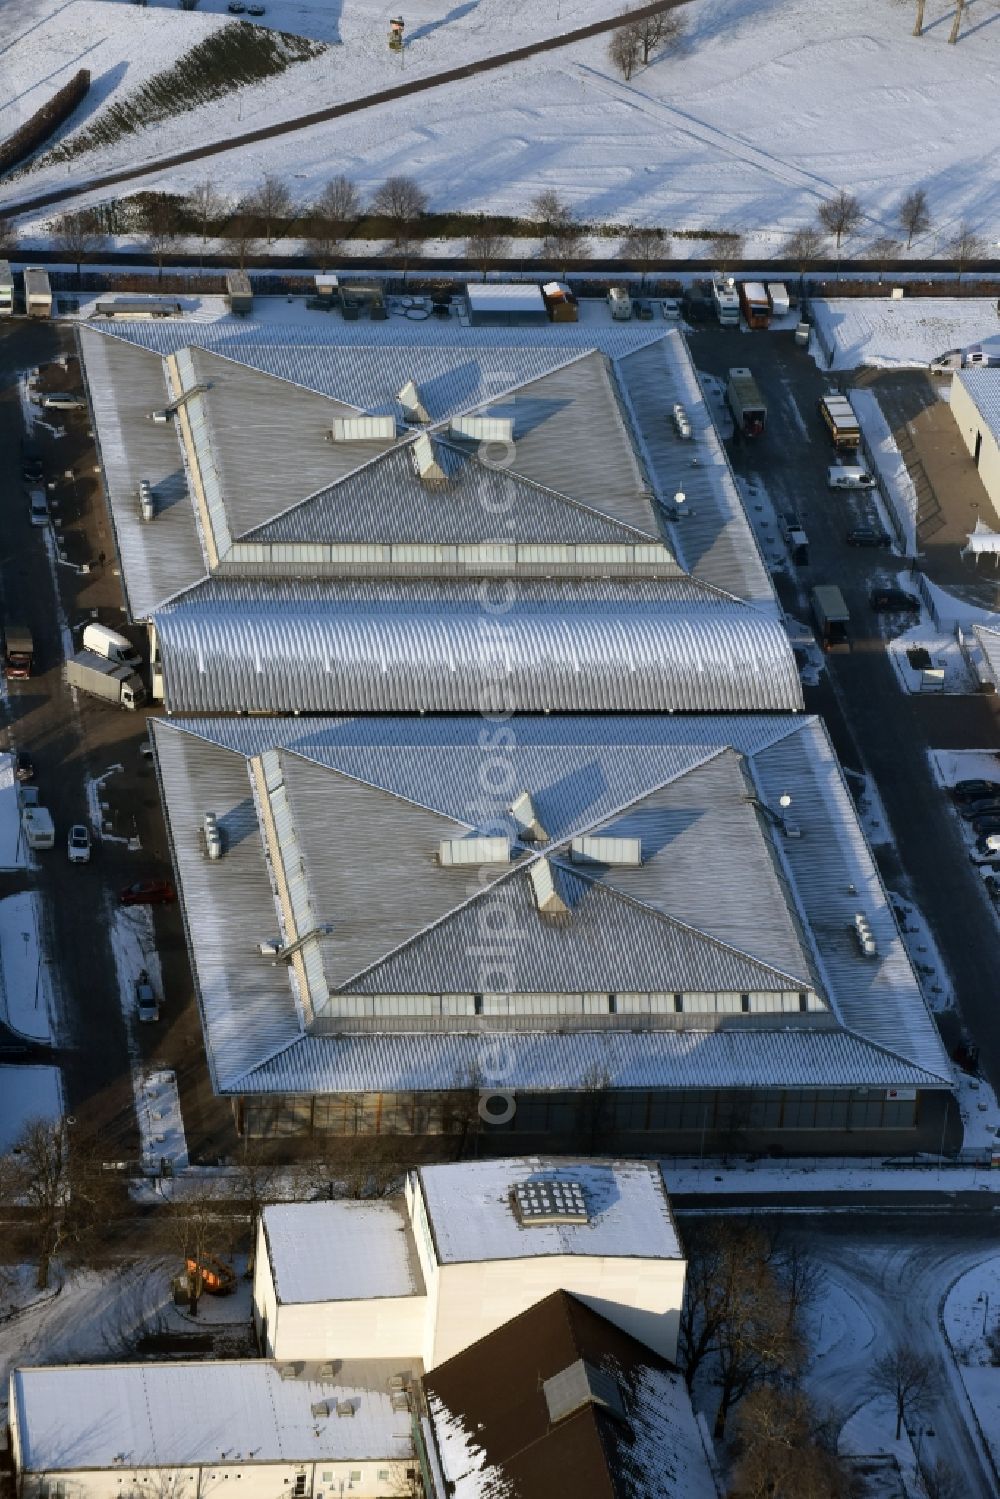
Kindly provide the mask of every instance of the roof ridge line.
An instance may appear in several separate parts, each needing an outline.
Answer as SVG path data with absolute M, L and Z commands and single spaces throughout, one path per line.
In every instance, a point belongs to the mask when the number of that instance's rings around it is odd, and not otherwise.
M 319 397 L 349 407 L 359 415 L 366 415 L 365 409 L 337 396 L 332 396 L 303 383 L 258 367 L 221 350 L 195 342 L 179 345 L 175 353 L 182 347 L 197 349 L 201 353 L 215 357 L 239 368 Z M 321 348 L 329 346 L 318 343 L 314 345 L 299 346 Z M 210 327 L 212 324 L 199 324 L 198 327 Z M 161 354 L 161 358 L 170 357 Z M 288 327 L 295 325 L 278 325 Z M 173 326 L 188 326 L 183 324 Z
M 721 744 L 711 749 L 693 764 L 655 784 L 629 800 L 618 804 L 612 811 L 599 816 L 593 821 L 571 833 L 562 835 L 559 839 L 548 841 L 545 847 L 549 848 L 566 843 L 576 837 L 584 836 L 603 823 L 622 815 L 626 811 L 694 771 L 703 768 L 728 751 L 739 754 L 731 745 Z
M 662 922 L 682 931 L 690 933 L 711 945 L 742 958 L 756 967 L 784 979 L 789 979 L 798 989 L 804 985 L 811 990 L 813 986 L 810 979 L 796 976 L 720 938 L 651 905 L 611 883 L 601 880 L 566 862 L 555 854 L 553 859 L 564 872 L 581 879 L 616 898 L 648 913 Z
M 255 533 L 287 517 L 324 494 L 328 493 L 375 465 L 389 458 L 407 446 L 412 444 L 412 440 L 417 434 L 406 433 L 403 437 L 398 437 L 382 452 L 371 456 L 328 484 L 321 486 L 260 523 L 234 540 L 247 540 L 252 538 Z
M 565 369 L 591 354 L 603 352 L 594 345 L 576 352 L 553 365 L 541 375 L 536 375 L 490 395 L 489 404 L 500 401 L 518 390 Z M 438 428 L 448 425 L 455 415 L 472 414 L 486 403 L 481 400 L 470 405 L 459 407 L 450 415 L 428 424 L 423 430 L 433 434 Z M 544 349 L 544 345 L 525 345 L 516 347 L 538 347 Z M 444 345 L 441 347 L 465 347 L 461 345 Z M 408 351 L 410 346 L 396 345 Z

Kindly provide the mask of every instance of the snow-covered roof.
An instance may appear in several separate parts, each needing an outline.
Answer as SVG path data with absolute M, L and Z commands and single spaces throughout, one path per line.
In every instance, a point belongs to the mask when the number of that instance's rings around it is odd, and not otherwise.
M 545 303 L 538 286 L 528 283 L 468 283 L 465 288 L 470 308 L 474 313 L 534 313 L 545 316 Z
M 474 1070 L 499 1087 L 580 1086 L 598 1068 L 618 1087 L 947 1085 L 948 1065 L 821 721 L 796 716 L 519 718 L 505 752 L 505 782 L 531 793 L 543 839 L 525 843 L 512 815 L 512 792 L 484 793 L 479 719 L 426 718 L 173 720 L 153 727 L 213 1074 L 224 1092 L 327 1092 L 450 1087 Z M 474 887 L 436 858 L 440 843 L 506 827 L 510 861 L 484 868 Z M 640 840 L 641 865 L 583 866 L 572 857 L 571 841 L 584 835 Z M 520 933 L 495 981 L 476 936 L 480 920 Z M 223 860 L 206 863 L 191 807 L 214 809 L 226 842 Z M 530 869 L 545 858 L 566 913 L 555 922 L 538 910 Z M 291 938 L 311 935 L 299 966 L 263 962 L 256 949 L 264 938 Z M 276 911 L 271 869 L 277 856 L 295 871 L 304 905 Z M 785 838 L 764 813 L 787 794 L 801 837 Z M 862 955 L 853 931 L 859 909 L 877 938 L 874 958 Z M 490 1062 L 489 1031 L 503 1030 L 506 1076 Z M 706 1010 L 726 1015 L 719 1029 Z
M 242 1466 L 275 1462 L 405 1459 L 412 1454 L 409 1412 L 394 1410 L 390 1380 L 401 1372 L 397 1361 L 342 1361 L 325 1365 L 226 1360 L 197 1362 L 92 1365 L 17 1369 L 11 1376 L 11 1417 L 18 1427 L 22 1470 L 39 1473 L 223 1465 L 237 1473 Z M 337 1416 L 337 1403 L 351 1401 L 352 1417 Z
M 474 1262 L 557 1255 L 675 1259 L 684 1258 L 658 1166 L 636 1161 L 603 1161 L 532 1157 L 416 1167 L 439 1264 Z M 516 1185 L 571 1181 L 582 1186 L 587 1210 L 586 1223 L 522 1223 L 510 1200 Z
M 456 1499 L 550 1499 L 554 1493 L 614 1495 L 622 1499 L 715 1499 L 716 1488 L 683 1376 L 671 1365 L 571 1294 L 559 1290 L 434 1369 L 424 1380 L 431 1436 L 430 1455 Z M 568 1407 L 554 1420 L 548 1396 L 557 1389 L 569 1395 Z
M 710 595 L 694 602 L 685 586 L 678 601 L 666 583 L 657 602 L 649 603 L 624 584 L 611 599 L 584 585 L 533 601 L 516 594 L 511 606 L 487 613 L 481 588 L 415 585 L 346 590 L 340 586 L 261 583 L 229 589 L 213 585 L 155 614 L 168 710 L 173 713 L 479 712 L 492 703 L 506 712 L 698 712 L 797 711 L 802 705 L 799 675 L 786 632 L 776 618 Z
M 996 442 L 1000 443 L 1000 367 L 966 368 L 955 373 L 955 379 L 960 382 L 973 402 Z M 1000 362 L 1000 341 L 998 341 L 997 358 Z
M 264 1209 L 263 1224 L 278 1304 L 402 1297 L 424 1294 L 421 1273 L 413 1250 L 407 1218 L 399 1201 L 342 1201 L 271 1205 Z
M 883 367 L 927 367 L 948 350 L 995 343 L 1000 356 L 995 299 L 941 296 L 882 299 L 867 297 L 811 299 L 810 304 L 817 331 L 826 350 L 833 354 L 832 368 L 851 370 L 863 365 Z

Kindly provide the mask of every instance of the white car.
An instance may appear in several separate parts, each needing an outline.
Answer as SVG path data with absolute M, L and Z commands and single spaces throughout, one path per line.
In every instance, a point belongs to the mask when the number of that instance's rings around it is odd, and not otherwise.
M 72 826 L 69 831 L 67 846 L 69 861 L 74 864 L 89 863 L 91 856 L 91 842 L 89 830 L 85 825 L 79 824 Z

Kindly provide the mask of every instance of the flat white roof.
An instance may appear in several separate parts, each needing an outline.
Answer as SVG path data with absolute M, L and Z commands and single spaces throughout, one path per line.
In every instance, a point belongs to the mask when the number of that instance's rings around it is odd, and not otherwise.
M 452 1164 L 423 1166 L 417 1170 L 440 1263 L 485 1261 L 564 1254 L 657 1259 L 684 1258 L 659 1170 L 647 1162 L 520 1158 Z M 517 1184 L 544 1181 L 576 1182 L 582 1185 L 588 1211 L 586 1224 L 539 1223 L 523 1226 L 510 1203 L 511 1193 Z
M 387 1360 L 288 1365 L 259 1360 L 100 1365 L 17 1369 L 11 1376 L 11 1422 L 19 1427 L 23 1469 L 36 1472 L 190 1466 L 223 1464 L 232 1471 L 251 1463 L 408 1458 L 412 1452 L 409 1412 L 393 1410 L 389 1380 L 395 1375 L 421 1373 L 419 1362 L 409 1370 Z M 336 1403 L 351 1401 L 353 1416 L 337 1416 Z M 283 1378 L 280 1370 L 295 1368 L 294 1377 Z M 313 1412 L 322 1403 L 329 1413 Z
M 382 1202 L 341 1201 L 274 1205 L 265 1208 L 263 1218 L 278 1303 L 314 1303 L 423 1295 L 424 1288 L 412 1243 L 410 1225 L 400 1199 Z
M 540 288 L 533 284 L 507 283 L 494 284 L 470 283 L 465 286 L 470 307 L 475 312 L 527 312 L 545 314 L 545 305 Z

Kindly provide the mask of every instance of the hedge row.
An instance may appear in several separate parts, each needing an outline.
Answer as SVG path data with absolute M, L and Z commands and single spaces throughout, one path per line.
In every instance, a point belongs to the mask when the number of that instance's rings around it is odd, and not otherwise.
M 10 137 L 0 145 L 0 171 L 5 171 L 37 150 L 73 112 L 88 92 L 91 78 L 89 70 L 82 69 L 48 101 L 38 110 Z

